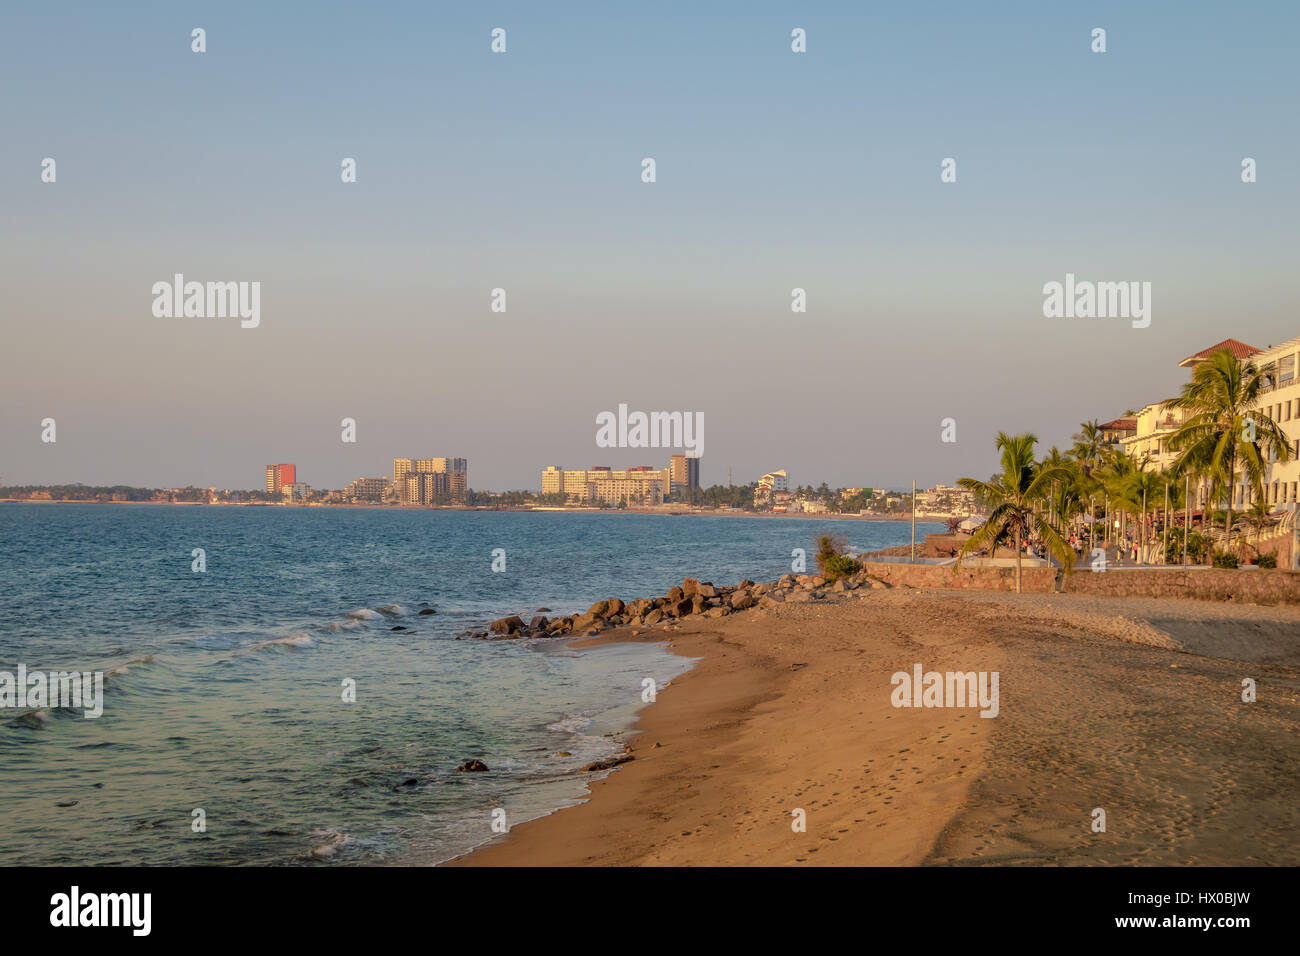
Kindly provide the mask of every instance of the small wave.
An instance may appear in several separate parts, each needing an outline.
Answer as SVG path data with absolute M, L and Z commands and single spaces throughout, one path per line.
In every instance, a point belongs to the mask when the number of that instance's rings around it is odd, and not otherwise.
M 280 645 L 292 647 L 307 647 L 314 646 L 314 641 L 309 634 L 300 631 L 285 637 L 258 642 L 248 645 L 248 649 L 253 649 L 275 645 Z
M 301 856 L 305 859 L 330 859 L 344 846 L 351 842 L 351 836 L 336 828 L 328 828 L 321 830 L 314 831 L 308 836 L 314 843 Z
M 341 622 L 332 622 L 324 629 L 335 632 L 348 630 L 352 630 L 359 626 L 361 621 L 353 619 Z
M 47 709 L 39 709 L 22 714 L 9 721 L 11 726 L 32 729 L 44 729 L 49 721 L 49 713 Z
M 402 605 L 394 603 L 382 606 L 378 609 L 382 614 L 395 617 L 401 617 L 409 614 L 409 609 Z
M 365 620 L 376 620 L 381 616 L 377 611 L 367 608 L 362 608 L 346 613 L 342 616 L 360 621 Z
M 132 666 L 152 664 L 156 661 L 156 655 L 152 654 L 147 654 L 141 657 L 131 660 L 121 665 L 106 672 L 106 676 L 110 675 L 119 676 L 127 673 Z

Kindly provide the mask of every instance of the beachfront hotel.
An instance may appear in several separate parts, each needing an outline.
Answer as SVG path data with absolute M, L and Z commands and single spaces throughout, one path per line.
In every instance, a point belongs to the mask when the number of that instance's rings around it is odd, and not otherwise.
M 1259 405 L 1260 414 L 1277 423 L 1287 437 L 1294 455 L 1289 462 L 1269 461 L 1263 480 L 1264 501 L 1276 510 L 1297 503 L 1300 486 L 1300 336 L 1278 345 L 1261 349 L 1234 339 L 1227 339 L 1183 359 L 1178 366 L 1191 369 L 1215 352 L 1227 349 L 1241 362 L 1252 361 L 1260 369 L 1271 368 L 1275 381 L 1263 391 Z M 1137 413 L 1135 430 L 1119 442 L 1131 457 L 1162 471 L 1170 468 L 1179 455 L 1169 447 L 1169 438 L 1185 421 L 1185 412 L 1170 405 L 1172 398 L 1146 405 Z M 1233 508 L 1249 507 L 1254 501 L 1254 492 L 1244 480 L 1239 480 L 1233 491 Z M 1203 483 L 1195 489 L 1197 507 L 1206 504 L 1208 488 Z
M 596 466 L 583 470 L 566 469 L 556 465 L 549 465 L 542 471 L 541 482 L 542 494 L 564 494 L 566 501 L 581 503 L 659 505 L 672 491 L 672 467 L 654 469 L 646 464 L 618 471 L 606 466 Z
M 467 459 L 452 457 L 436 457 L 427 459 L 394 458 L 392 488 L 400 504 L 412 506 L 430 506 L 444 499 L 463 504 L 467 493 Z
M 266 479 L 265 486 L 267 494 L 278 496 L 283 494 L 285 486 L 296 484 L 296 464 L 273 464 L 266 466 L 265 474 Z

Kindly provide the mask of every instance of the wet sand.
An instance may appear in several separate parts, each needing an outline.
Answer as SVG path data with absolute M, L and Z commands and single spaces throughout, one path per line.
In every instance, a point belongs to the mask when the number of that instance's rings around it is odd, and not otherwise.
M 675 651 L 701 660 L 644 710 L 630 748 L 635 759 L 592 783 L 589 802 L 525 824 L 453 865 L 936 865 L 1300 864 L 1300 609 L 1168 600 L 912 589 L 854 591 L 827 602 L 754 610 L 717 619 L 687 618 L 674 629 L 620 629 L 577 646 L 669 638 Z M 998 671 L 1000 678 L 999 714 L 987 720 L 974 708 L 895 708 L 890 675 L 919 663 L 928 671 Z M 1254 704 L 1240 699 L 1245 676 L 1258 682 Z M 1092 831 L 1097 808 L 1106 811 L 1106 832 Z M 791 826 L 802 810 L 807 831 Z

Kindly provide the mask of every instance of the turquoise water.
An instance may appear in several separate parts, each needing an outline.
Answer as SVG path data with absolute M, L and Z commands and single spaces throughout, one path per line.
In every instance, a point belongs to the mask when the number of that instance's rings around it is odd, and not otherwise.
M 772 579 L 789 570 L 792 548 L 812 549 L 813 535 L 837 530 L 862 551 L 908 542 L 907 523 L 645 515 L 50 504 L 0 504 L 0 671 L 81 669 L 106 673 L 103 717 L 86 720 L 79 711 L 0 711 L 0 864 L 312 864 L 439 862 L 492 838 L 494 810 L 512 825 L 577 801 L 585 793 L 581 766 L 617 751 L 648 676 L 661 685 L 690 665 L 657 645 L 622 645 L 575 653 L 560 641 L 455 641 L 456 633 L 503 615 L 546 607 L 566 614 L 603 598 L 660 595 L 686 574 L 721 583 Z M 460 775 L 454 768 L 468 758 L 482 759 L 492 772 Z M 505 572 L 492 572 L 493 549 L 505 549 Z M 205 549 L 206 571 L 192 570 L 195 548 Z M 355 681 L 355 702 L 344 702 L 344 681 Z M 206 830 L 193 830 L 194 810 L 202 809 Z

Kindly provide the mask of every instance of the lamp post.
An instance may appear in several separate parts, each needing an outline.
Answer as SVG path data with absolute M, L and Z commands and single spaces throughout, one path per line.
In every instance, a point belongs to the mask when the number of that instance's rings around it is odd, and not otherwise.
M 916 483 L 914 478 L 912 484 L 912 505 L 911 528 L 911 548 L 910 563 L 915 563 L 915 537 L 916 515 Z

